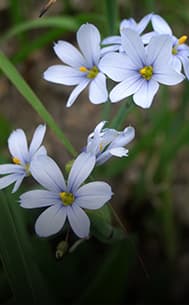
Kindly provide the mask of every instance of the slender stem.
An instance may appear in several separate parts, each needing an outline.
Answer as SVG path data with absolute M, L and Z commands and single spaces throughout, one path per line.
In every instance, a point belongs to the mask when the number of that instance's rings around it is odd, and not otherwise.
M 109 121 L 111 109 L 111 103 L 108 99 L 107 101 L 103 106 L 102 116 L 102 120 Z
M 111 127 L 116 129 L 121 128 L 126 118 L 129 113 L 133 109 L 134 105 L 133 101 L 130 98 L 130 100 L 122 102 L 122 104 L 113 120 L 111 124 Z
M 106 7 L 106 11 L 108 24 L 109 28 L 108 33 L 109 31 L 109 35 L 112 35 L 116 33 L 116 29 L 118 13 L 118 5 L 117 0 L 107 0 L 105 1 Z

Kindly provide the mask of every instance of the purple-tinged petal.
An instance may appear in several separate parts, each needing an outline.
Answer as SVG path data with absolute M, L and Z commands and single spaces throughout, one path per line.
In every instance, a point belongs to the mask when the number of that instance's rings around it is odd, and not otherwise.
M 29 147 L 29 152 L 30 156 L 34 154 L 39 148 L 41 145 L 44 138 L 44 137 L 46 130 L 46 125 L 39 125 L 36 129 L 33 136 L 31 143 Z
M 148 14 L 141 19 L 137 26 L 137 32 L 140 34 L 144 31 L 151 19 L 153 15 L 151 12 L 150 14 Z
M 53 205 L 45 210 L 38 218 L 35 225 L 35 230 L 38 236 L 43 237 L 47 237 L 53 235 L 57 233 L 63 228 L 66 219 L 67 213 L 67 208 L 60 205 Z
M 181 59 L 175 55 L 173 55 L 171 59 L 171 63 L 170 63 L 173 69 L 177 71 L 177 72 L 181 72 L 182 66 Z
M 90 221 L 88 217 L 84 211 L 78 206 L 73 204 L 72 206 L 69 206 L 67 211 L 68 217 L 69 222 L 72 228 L 72 229 L 77 236 L 81 238 L 88 238 L 89 234 L 90 225 Z
M 91 68 L 95 65 L 98 65 L 98 63 L 100 55 L 100 34 L 98 30 L 94 25 L 90 24 L 83 24 L 79 29 L 77 33 L 77 41 L 80 48 L 89 66 L 89 67 L 86 68 Z
M 158 35 L 156 32 L 152 31 L 153 32 L 146 33 L 142 35 L 141 34 L 141 38 L 143 42 L 143 44 L 148 44 L 150 42 L 151 38 Z
M 85 180 L 90 174 L 92 171 L 95 165 L 95 157 L 88 153 L 83 152 L 78 156 L 74 162 L 68 177 L 68 191 L 74 193 L 78 188 Z
M 155 81 L 152 79 L 149 81 L 145 81 L 138 91 L 134 94 L 133 99 L 135 103 L 136 104 L 141 107 L 144 108 L 148 108 L 151 106 L 152 102 L 153 99 L 159 88 L 159 84 Z
M 12 174 L 5 176 L 1 178 L 0 179 L 0 190 L 5 188 L 10 185 L 16 181 L 20 178 L 20 174 Z
M 19 200 L 20 204 L 21 207 L 29 209 L 34 208 L 44 207 L 59 204 L 61 204 L 61 200 L 59 200 L 58 195 L 57 193 L 48 191 L 49 190 L 34 190 L 32 191 L 26 192 L 21 195 Z
M 12 164 L 2 164 L 4 165 L 0 165 L 0 174 L 8 174 L 12 173 L 17 174 L 15 173 L 21 174 L 25 172 L 24 168 L 22 167 L 24 166 Z
M 112 103 L 115 103 L 131 95 L 137 91 L 142 85 L 144 81 L 144 79 L 142 79 L 139 73 L 135 73 L 135 75 L 131 77 L 126 79 L 117 85 L 111 90 L 110 95 L 110 99 Z
M 108 93 L 106 83 L 106 78 L 104 74 L 102 73 L 98 73 L 98 74 L 91 82 L 89 86 L 89 97 L 90 101 L 94 104 L 98 104 L 106 102 L 108 98 Z
M 12 193 L 16 192 L 19 188 L 23 180 L 26 176 L 26 174 L 24 174 L 18 178 L 15 183 L 14 187 L 12 191 Z
M 23 130 L 22 129 L 18 129 L 14 131 L 13 131 L 9 137 L 8 140 L 8 145 L 10 152 L 12 156 L 17 158 L 24 164 L 28 162 L 29 157 L 27 141 L 26 136 Z
M 80 83 L 83 79 L 85 76 L 83 73 L 78 70 L 74 68 L 62 65 L 55 65 L 50 67 L 44 72 L 43 76 L 45 80 L 58 84 L 68 85 L 76 85 Z
M 67 107 L 71 107 L 75 101 L 82 91 L 86 88 L 90 81 L 90 79 L 86 79 L 88 78 L 84 79 L 83 79 L 79 85 L 77 86 L 76 87 L 71 93 L 67 101 L 66 105 Z
M 54 46 L 54 50 L 59 59 L 69 66 L 78 68 L 81 66 L 85 66 L 86 61 L 85 60 L 81 53 L 71 44 L 65 41 L 58 41 Z
M 166 66 L 171 60 L 172 52 L 172 40 L 170 36 L 168 35 L 159 35 L 152 37 L 152 38 L 147 48 L 147 60 L 146 64 L 149 65 L 154 65 L 154 69 L 159 69 L 155 67 L 162 65 L 164 67 L 166 62 Z
M 116 44 L 120 45 L 121 43 L 121 36 L 110 36 L 102 40 L 101 44 L 104 45 Z
M 184 56 L 180 57 L 181 62 L 182 61 L 184 72 L 188 80 L 189 78 L 189 59 L 186 57 L 182 57 Z
M 135 135 L 135 129 L 133 127 L 129 126 L 130 127 L 125 128 L 123 132 L 120 132 L 120 133 L 114 140 L 110 145 L 108 148 L 108 149 L 116 147 L 122 147 L 126 145 L 132 141 L 134 139 Z
M 158 82 L 162 84 L 169 85 L 174 85 L 178 84 L 183 81 L 185 77 L 184 76 L 183 74 L 179 73 L 172 69 L 172 67 L 167 65 L 168 66 L 162 67 L 162 69 L 157 73 L 153 74 L 153 79 Z
M 128 156 L 128 149 L 126 149 L 122 147 L 114 147 L 116 148 L 112 148 L 108 151 L 112 154 L 111 155 L 118 157 Z
M 141 38 L 138 33 L 130 29 L 125 29 L 122 33 L 122 44 L 123 48 L 129 57 L 135 65 L 139 69 L 145 65 L 146 57 L 145 49 Z
M 47 155 L 47 151 L 45 147 L 43 146 L 41 146 L 35 153 L 32 157 L 32 159 L 37 158 L 42 155 Z
M 102 48 L 100 52 L 100 56 L 101 58 L 107 54 L 110 53 L 114 52 L 119 50 L 121 46 L 120 44 L 118 45 L 119 44 L 115 44 L 110 46 L 104 47 Z
M 154 31 L 158 32 L 160 34 L 167 34 L 172 35 L 172 31 L 170 27 L 166 21 L 160 16 L 156 14 L 153 14 L 152 18 L 151 19 L 152 24 Z
M 86 184 L 79 188 L 76 194 L 76 198 L 75 203 L 81 207 L 81 208 L 90 209 L 98 209 L 104 205 L 104 204 L 110 200 L 113 194 L 111 188 L 107 183 L 103 182 L 92 182 L 87 184 Z
M 48 156 L 39 156 L 39 157 L 35 159 L 31 162 L 30 171 L 35 180 L 44 187 L 49 190 L 55 192 L 59 192 L 66 191 L 66 186 L 64 178 L 58 166 L 53 159 L 52 159 Z

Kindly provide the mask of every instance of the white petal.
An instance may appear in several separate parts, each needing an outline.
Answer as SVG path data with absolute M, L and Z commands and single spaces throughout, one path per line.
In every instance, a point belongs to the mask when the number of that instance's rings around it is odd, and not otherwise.
M 128 150 L 122 147 L 118 147 L 114 148 L 112 148 L 108 151 L 114 156 L 119 157 L 128 156 Z
M 98 74 L 91 82 L 89 86 L 89 97 L 90 101 L 94 104 L 98 104 L 106 102 L 108 98 L 108 93 L 106 83 L 106 78 L 104 74 L 102 73 L 98 73 Z
M 137 32 L 140 34 L 144 31 L 151 19 L 153 15 L 152 13 L 149 14 L 143 17 L 140 21 L 137 26 Z
M 117 82 L 123 81 L 126 77 L 129 77 L 132 73 L 133 72 L 132 70 L 136 69 L 135 64 L 134 66 L 130 59 L 126 54 L 115 53 L 111 53 L 106 55 L 100 60 L 99 67 L 104 73 L 108 75 L 108 77 Z
M 142 42 L 143 40 L 143 44 L 148 44 L 150 42 L 151 38 L 159 34 L 157 34 L 157 33 L 153 31 L 153 32 L 146 33 L 141 36 Z
M 23 130 L 22 129 L 18 129 L 14 131 L 13 131 L 9 137 L 8 140 L 8 145 L 12 156 L 17 158 L 24 164 L 28 162 L 29 160 L 29 156 L 27 142 L 26 136 Z
M 5 176 L 1 178 L 0 179 L 0 190 L 4 188 L 5 188 L 10 185 L 18 179 L 20 178 L 20 175 L 18 174 L 12 174 Z
M 111 190 L 111 188 L 107 183 L 101 182 L 91 182 L 79 188 L 76 194 L 76 199 L 75 201 L 77 205 L 78 205 L 82 208 L 91 209 L 98 209 L 104 205 L 104 204 L 110 200 L 113 194 Z
M 86 65 L 84 64 L 86 63 L 84 58 L 80 52 L 71 44 L 65 41 L 57 41 L 59 42 L 54 45 L 54 50 L 56 54 L 59 58 L 62 61 L 66 64 L 73 67 L 78 67 Z
M 130 78 L 128 78 L 123 81 L 114 87 L 110 93 L 110 98 L 111 102 L 115 103 L 131 95 L 137 91 L 140 87 L 142 85 L 143 81 L 140 75 L 136 72 L 135 76 Z
M 17 174 L 16 173 L 20 174 L 25 172 L 24 168 L 22 167 L 24 166 L 12 164 L 2 164 L 4 165 L 0 165 L 0 174 L 8 174 L 13 173 Z
M 152 18 L 151 19 L 152 25 L 154 30 L 160 34 L 168 34 L 172 35 L 172 31 L 170 27 L 166 21 L 160 16 L 156 14 L 153 14 Z
M 52 159 L 48 156 L 39 156 L 39 157 L 35 159 L 31 162 L 30 171 L 32 175 L 39 184 L 40 184 L 47 189 L 51 191 L 59 192 L 64 191 L 66 190 L 66 186 L 64 178 L 58 166 L 53 159 Z
M 78 156 L 74 162 L 68 177 L 68 189 L 69 191 L 74 193 L 77 189 L 85 180 L 90 174 L 92 171 L 95 165 L 95 157 L 88 153 L 83 152 Z
M 104 152 L 97 157 L 96 161 L 96 165 L 101 165 L 105 163 L 107 161 L 112 157 L 112 155 L 109 150 L 105 150 Z
M 44 207 L 53 205 L 57 204 L 61 204 L 59 199 L 58 198 L 58 193 L 52 192 L 45 190 L 34 190 L 32 191 L 26 192 L 20 196 L 20 203 L 21 207 L 28 208 L 28 209 L 33 208 Z
M 68 217 L 69 222 L 74 232 L 78 237 L 82 238 L 86 238 L 89 236 L 90 222 L 89 218 L 88 217 L 84 211 L 78 206 L 76 205 L 71 205 L 73 206 L 69 206 L 67 211 Z
M 177 72 L 181 72 L 182 66 L 182 64 L 180 58 L 175 55 L 173 57 L 172 55 L 171 65 L 175 71 L 176 70 Z
M 118 45 L 121 44 L 121 36 L 110 36 L 102 40 L 101 44 L 103 45 L 118 44 Z
M 133 97 L 134 101 L 137 105 L 142 107 L 143 108 L 148 108 L 151 106 L 153 98 L 157 92 L 159 87 L 159 84 L 155 81 L 151 79 L 150 81 L 145 81 L 138 91 L 137 91 Z
M 159 66 L 163 64 L 163 67 L 168 63 L 170 62 L 172 54 L 172 40 L 170 36 L 168 35 L 159 35 L 152 37 L 152 38 L 147 48 L 147 65 L 159 65 Z
M 184 56 L 180 57 L 181 60 L 183 65 L 185 76 L 186 74 L 187 79 L 189 79 L 189 59 L 185 57 L 182 57 Z
M 135 65 L 139 68 L 144 66 L 146 58 L 145 49 L 141 38 L 138 33 L 130 29 L 125 29 L 122 33 L 122 45 L 125 51 Z
M 67 101 L 67 102 L 66 106 L 68 107 L 72 106 L 72 105 L 80 94 L 87 86 L 89 84 L 90 80 L 86 78 L 87 79 L 83 79 L 81 83 L 77 86 L 76 87 L 72 92 L 69 97 Z
M 44 137 L 46 130 L 46 125 L 39 125 L 36 129 L 33 136 L 31 143 L 29 147 L 29 151 L 30 155 L 33 155 L 39 148 L 40 147 Z
M 35 230 L 39 237 L 47 237 L 55 234 L 60 231 L 63 227 L 66 219 L 67 214 L 66 211 L 67 209 L 64 207 L 59 205 L 55 205 L 46 209 L 38 218 L 35 225 Z
M 107 54 L 110 53 L 114 52 L 119 50 L 121 46 L 119 43 L 119 45 L 117 44 L 109 46 L 106 47 L 103 47 L 100 51 L 100 56 L 101 58 Z
M 62 65 L 55 65 L 50 67 L 45 71 L 43 76 L 45 80 L 58 84 L 71 85 L 76 85 L 80 83 L 83 79 L 84 76 L 83 73 L 78 70 L 74 68 Z
M 33 158 L 33 159 L 38 157 L 42 155 L 47 155 L 47 151 L 45 147 L 43 146 L 41 146 L 35 153 L 32 158 Z
M 12 191 L 12 193 L 16 192 L 19 188 L 22 182 L 26 175 L 27 174 L 24 174 L 18 178 L 15 183 L 14 187 Z
M 118 136 L 114 139 L 108 148 L 108 149 L 116 147 L 122 147 L 126 145 L 132 141 L 134 139 L 135 135 L 135 129 L 133 127 L 129 126 L 130 127 L 125 128 L 123 132 L 120 132 Z
M 158 72 L 158 73 L 153 74 L 153 79 L 162 84 L 169 85 L 175 85 L 183 81 L 185 77 L 184 76 L 183 74 L 179 73 L 172 69 L 173 68 L 167 65 L 159 71 Z
M 98 62 L 100 55 L 100 34 L 98 30 L 94 25 L 90 24 L 83 24 L 79 29 L 77 33 L 77 41 L 82 52 L 89 66 L 88 68 L 92 68 L 93 66 L 98 64 Z

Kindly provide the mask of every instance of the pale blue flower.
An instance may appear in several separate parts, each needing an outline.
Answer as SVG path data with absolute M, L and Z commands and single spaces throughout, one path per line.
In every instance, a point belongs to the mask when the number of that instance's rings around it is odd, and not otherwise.
M 124 48 L 122 46 L 122 34 L 125 30 L 126 29 L 131 29 L 135 31 L 136 31 L 140 36 L 149 23 L 151 19 L 153 14 L 151 13 L 142 18 L 138 23 L 132 18 L 127 19 L 123 19 L 120 24 L 120 37 L 119 35 L 115 36 L 110 36 L 106 38 L 102 41 L 102 45 L 111 45 L 102 49 L 103 54 L 119 50 L 121 52 L 125 52 Z M 143 39 L 143 36 L 140 37 Z
M 99 62 L 101 54 L 100 45 L 100 34 L 98 30 L 94 25 L 90 24 L 83 24 L 77 32 L 77 40 L 80 50 L 76 49 L 73 45 L 65 41 L 58 41 L 54 46 L 54 50 L 59 59 L 67 65 L 55 65 L 48 68 L 44 73 L 44 79 L 51 82 L 59 84 L 70 85 L 77 85 L 69 97 L 67 103 L 67 107 L 71 106 L 82 91 L 89 85 L 89 98 L 92 103 L 96 104 L 103 103 L 107 101 L 108 94 L 106 86 L 106 78 L 104 74 L 100 71 L 99 66 Z
M 134 128 L 130 126 L 125 128 L 124 130 L 120 132 L 114 129 L 106 128 L 103 129 L 104 125 L 105 125 L 106 121 L 103 121 L 98 124 L 94 130 L 94 132 L 89 135 L 88 138 L 87 147 L 86 145 L 85 151 L 90 153 L 96 157 L 96 164 L 99 165 L 104 163 L 113 156 L 121 157 L 129 155 L 128 154 L 128 150 L 123 147 L 127 145 L 127 144 L 131 142 L 135 136 L 135 132 Z
M 136 32 L 130 29 L 126 29 L 124 32 L 123 41 L 123 47 L 126 53 L 110 53 L 106 55 L 101 59 L 100 66 L 101 70 L 108 75 L 108 77 L 115 81 L 120 83 L 113 88 L 110 93 L 110 99 L 112 103 L 117 102 L 133 94 L 134 94 L 133 98 L 135 103 L 143 108 L 148 108 L 151 106 L 153 99 L 159 88 L 159 83 L 167 85 L 175 85 L 179 83 L 184 79 L 184 75 L 174 70 L 170 63 L 170 55 L 172 51 L 172 41 L 169 35 L 159 35 L 151 38 L 149 45 L 145 49 L 141 37 Z
M 151 19 L 153 28 L 154 31 L 149 33 L 145 34 L 145 40 L 148 41 L 154 36 L 161 34 L 169 34 L 172 40 L 172 52 L 170 56 L 171 60 L 171 64 L 173 65 L 174 69 L 180 72 L 183 65 L 184 72 L 188 80 L 189 78 L 189 46 L 185 44 L 187 37 L 188 36 L 184 35 L 179 38 L 175 37 L 172 32 L 172 30 L 168 24 L 161 16 L 154 14 Z
M 82 152 L 74 162 L 68 177 L 67 183 L 66 183 L 63 175 L 56 163 L 49 157 L 40 157 L 32 162 L 30 170 L 33 176 L 39 184 L 43 186 L 46 190 L 35 190 L 27 192 L 21 195 L 20 200 L 21 206 L 29 209 L 49 206 L 38 218 L 35 225 L 36 233 L 41 237 L 47 237 L 55 234 L 61 230 L 67 218 L 71 227 L 76 235 L 81 238 L 87 238 L 89 235 L 90 225 L 90 221 L 83 209 L 93 210 L 102 207 L 112 196 L 111 186 L 104 182 L 91 182 L 84 185 L 83 184 L 92 171 L 95 165 L 95 157 L 90 154 Z
M 8 139 L 8 144 L 9 150 L 12 156 L 13 164 L 8 164 L 0 165 L 0 175 L 8 174 L 0 179 L 0 189 L 2 189 L 14 183 L 15 183 L 14 187 L 12 192 L 16 192 L 20 186 L 23 180 L 26 176 L 30 175 L 30 165 L 33 160 L 42 155 L 47 155 L 46 150 L 44 146 L 41 146 L 45 133 L 46 129 L 46 125 L 39 125 L 35 131 L 31 142 L 29 148 L 28 147 L 26 136 L 22 129 L 18 129 L 12 132 Z

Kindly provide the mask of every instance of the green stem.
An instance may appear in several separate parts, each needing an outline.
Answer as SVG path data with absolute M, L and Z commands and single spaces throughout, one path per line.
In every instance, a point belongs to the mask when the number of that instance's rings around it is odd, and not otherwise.
M 46 109 L 42 103 L 33 91 L 25 81 L 20 74 L 5 55 L 1 52 L 0 53 L 0 68 L 5 74 L 8 78 L 15 86 L 20 93 L 39 115 L 48 125 L 56 135 L 59 140 L 63 143 L 69 153 L 74 157 L 77 155 L 76 151 L 63 132 L 58 126 L 55 121 L 51 115 Z
M 118 5 L 117 0 L 106 0 L 105 2 L 106 6 L 106 10 L 107 18 L 109 29 L 108 28 L 109 35 L 114 35 L 116 32 L 117 25 L 118 13 Z
M 111 127 L 117 129 L 121 128 L 127 116 L 131 111 L 133 109 L 134 105 L 133 101 L 130 98 L 130 100 L 122 102 L 122 104 L 113 120 L 111 124 Z
M 102 120 L 109 121 L 111 109 L 111 103 L 108 99 L 106 103 L 104 103 L 102 113 Z

